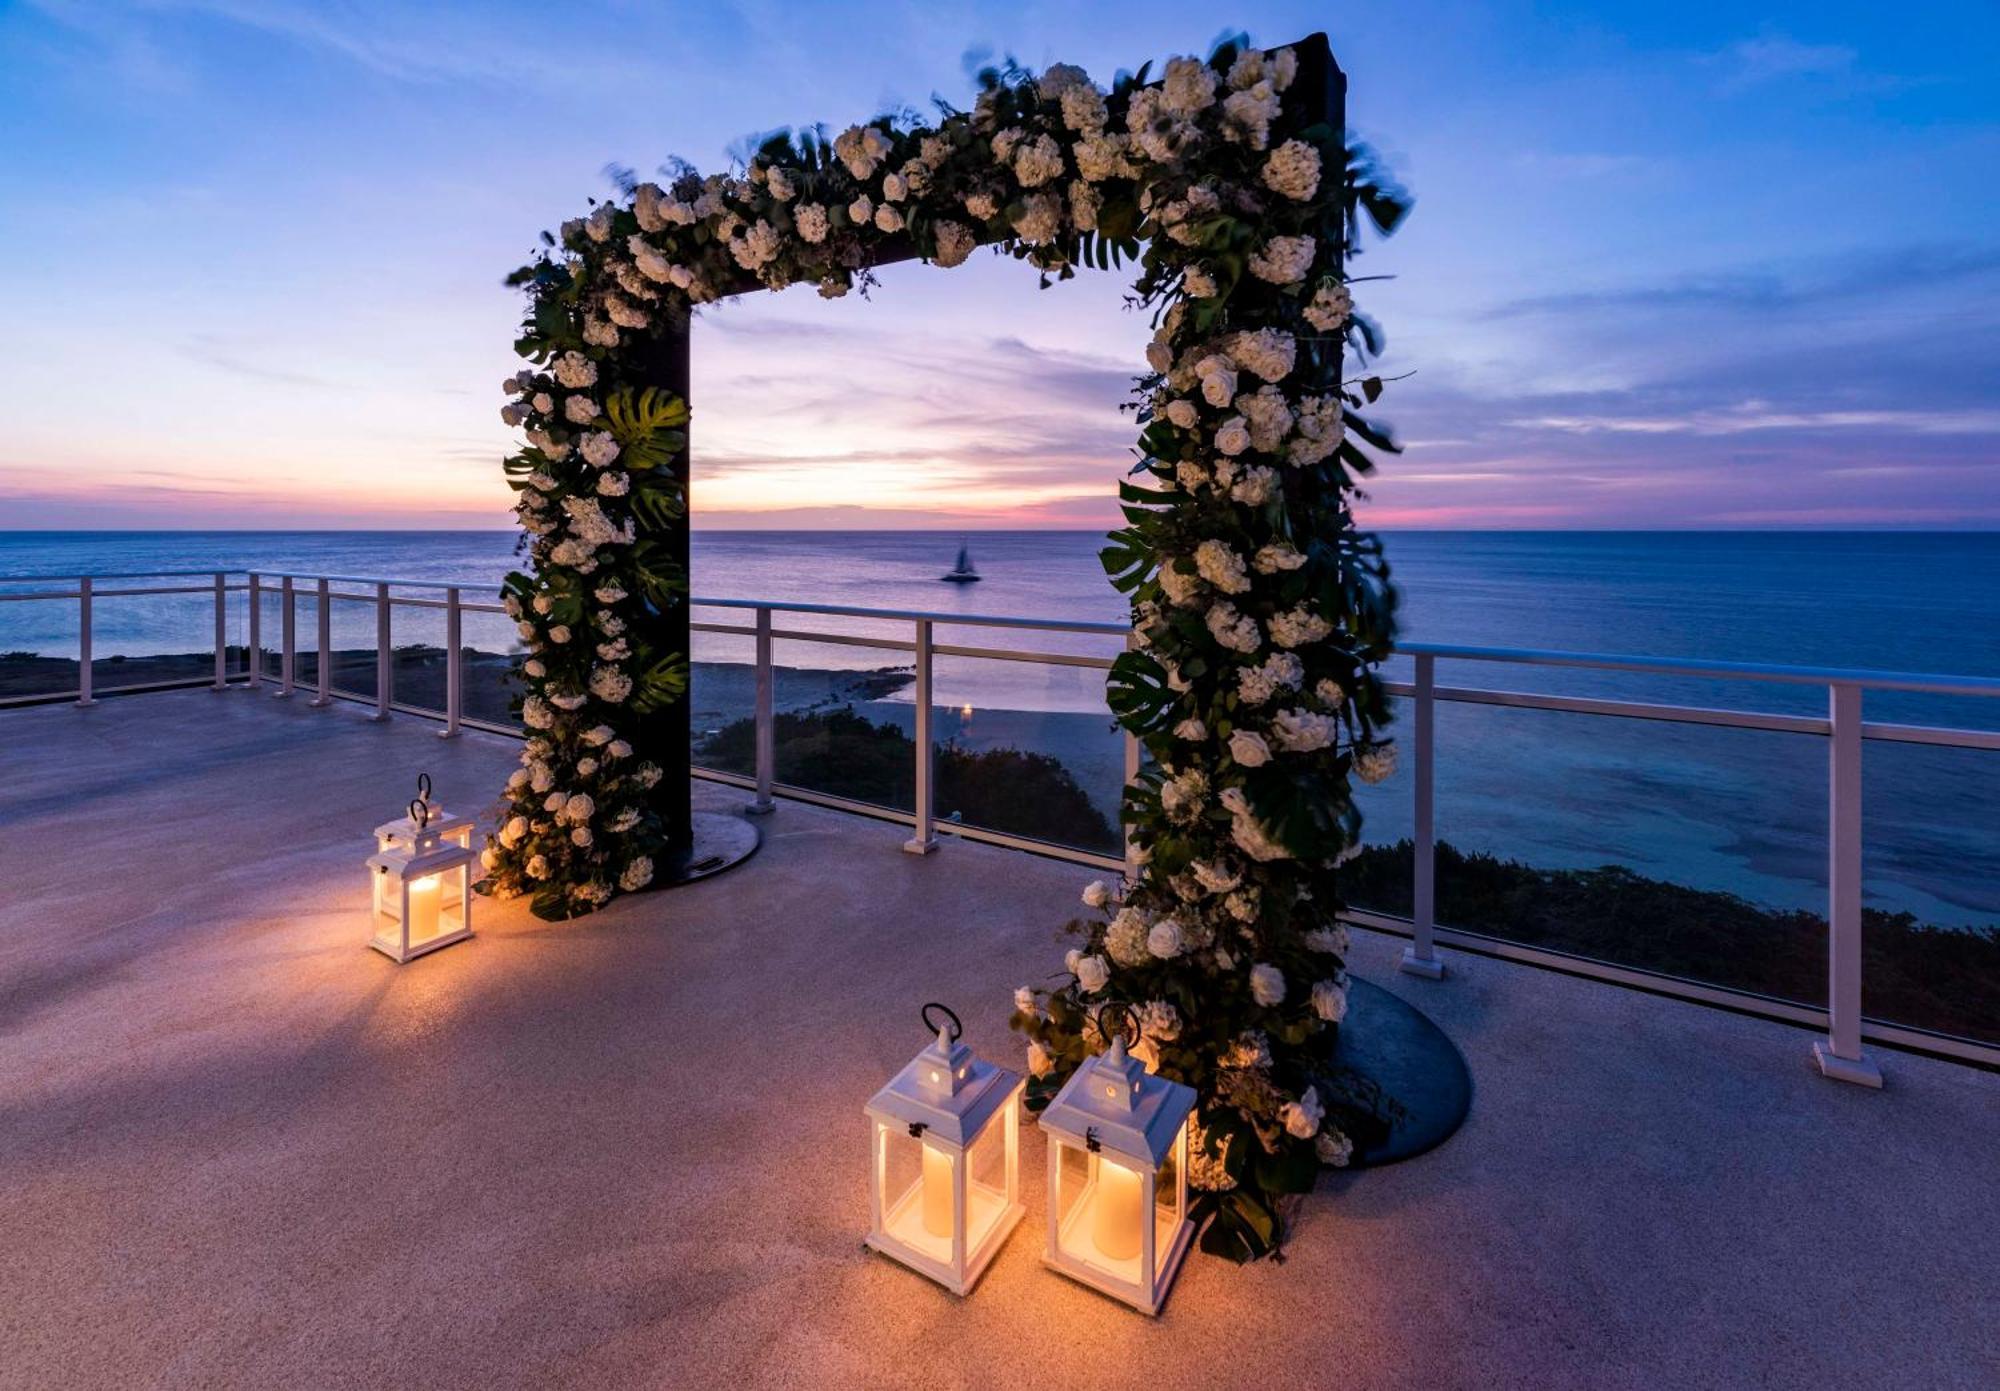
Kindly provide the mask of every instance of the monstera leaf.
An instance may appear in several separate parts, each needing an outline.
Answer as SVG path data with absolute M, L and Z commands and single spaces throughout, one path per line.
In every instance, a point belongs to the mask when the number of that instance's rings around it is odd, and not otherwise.
M 686 403 L 672 393 L 649 387 L 636 393 L 627 387 L 611 394 L 605 401 L 604 416 L 610 431 L 621 447 L 621 460 L 629 471 L 643 471 L 668 467 L 685 446 L 686 436 L 679 428 L 690 419 Z
M 660 660 L 636 675 L 630 702 L 632 709 L 641 714 L 656 713 L 673 705 L 686 693 L 689 680 L 689 665 L 685 655 L 675 654 Z
M 1145 733 L 1159 726 L 1171 709 L 1176 697 L 1167 684 L 1166 672 L 1148 653 L 1129 649 L 1115 659 L 1107 679 L 1107 701 L 1122 725 L 1136 733 Z
M 640 476 L 635 482 L 630 499 L 631 510 L 647 532 L 670 531 L 686 511 L 685 490 L 679 481 L 670 475 L 657 472 Z
M 661 541 L 641 539 L 631 548 L 632 574 L 641 591 L 657 609 L 664 610 L 678 603 L 687 588 L 687 575 L 672 550 Z

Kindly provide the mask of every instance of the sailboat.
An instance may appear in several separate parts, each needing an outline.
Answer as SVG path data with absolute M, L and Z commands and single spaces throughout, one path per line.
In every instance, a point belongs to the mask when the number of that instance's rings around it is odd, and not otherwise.
M 982 579 L 971 563 L 968 546 L 962 542 L 954 568 L 949 572 L 939 577 L 942 581 L 957 584 L 963 584 L 977 582 Z

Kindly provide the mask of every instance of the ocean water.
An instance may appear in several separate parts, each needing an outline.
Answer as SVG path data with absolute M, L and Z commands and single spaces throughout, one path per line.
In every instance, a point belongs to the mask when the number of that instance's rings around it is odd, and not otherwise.
M 2000 533 L 1657 533 L 1407 532 L 1387 536 L 1408 639 L 1435 643 L 2000 677 Z M 1563 869 L 1610 863 L 1783 907 L 1823 904 L 1825 743 L 1809 737 L 1445 704 L 1439 714 L 1438 831 L 1452 842 Z M 1093 533 L 703 532 L 693 538 L 694 588 L 699 595 L 912 610 L 962 618 L 987 614 L 1118 622 L 1123 606 L 1098 565 Z M 1870 742 L 1865 783 L 1870 902 L 1948 924 L 2000 922 L 2000 754 Z M 513 533 L 0 533 L 0 594 L 23 590 L 4 576 L 223 568 L 461 583 L 469 598 L 489 596 L 515 560 Z M 939 660 L 939 703 L 962 708 L 968 738 L 981 711 L 1039 713 L 986 724 L 1107 778 L 1101 677 L 1090 669 L 960 657 Z M 1824 712 L 1825 689 L 1454 661 L 1439 663 L 1439 683 L 1801 713 Z M 94 624 L 98 654 L 201 651 L 212 641 L 212 608 L 201 596 L 100 602 Z M 74 605 L 0 602 L 0 651 L 75 652 Z M 2000 701 L 1879 693 L 1868 698 L 1869 720 L 2000 728 Z M 1110 655 L 1117 640 L 956 625 L 940 626 L 939 643 Z M 907 662 L 900 653 L 783 639 L 779 662 L 802 667 L 871 668 Z M 1409 833 L 1409 788 L 1402 777 L 1366 795 L 1371 841 Z M 780 628 L 909 637 L 909 625 L 786 615 Z M 336 606 L 336 647 L 373 643 L 367 606 Z M 747 661 L 749 639 L 698 634 L 697 660 Z M 970 586 L 939 583 L 964 538 L 984 579 Z M 467 641 L 503 651 L 511 631 L 499 619 L 468 621 Z M 414 616 L 396 641 L 438 641 Z

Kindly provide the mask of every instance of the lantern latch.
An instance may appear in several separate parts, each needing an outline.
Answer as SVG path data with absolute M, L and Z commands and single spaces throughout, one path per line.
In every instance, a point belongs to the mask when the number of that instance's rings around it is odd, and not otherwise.
M 1095 1127 L 1087 1127 L 1085 1134 L 1085 1145 L 1087 1150 L 1092 1153 L 1098 1153 L 1102 1147 Z
M 908 1133 L 911 1139 L 921 1139 L 927 1124 L 923 1122 L 911 1122 L 908 1126 Z

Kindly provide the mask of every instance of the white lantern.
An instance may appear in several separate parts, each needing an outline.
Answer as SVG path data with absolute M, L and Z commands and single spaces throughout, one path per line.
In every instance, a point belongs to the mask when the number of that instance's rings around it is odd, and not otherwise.
M 1048 1139 L 1048 1198 L 1046 1263 L 1074 1279 L 1150 1314 L 1158 1313 L 1194 1234 L 1187 1207 L 1188 1120 L 1198 1098 L 1192 1088 L 1148 1073 L 1119 1036 L 1106 1053 L 1085 1060 L 1038 1119 Z
M 977 1058 L 958 1040 L 963 1030 L 954 1012 L 933 1003 L 922 1011 L 927 1030 L 934 1010 L 948 1017 L 930 1044 L 873 1097 L 866 1107 L 870 1132 L 871 1229 L 866 1244 L 964 1296 L 974 1286 L 1026 1210 L 1019 1197 L 1019 1118 L 1022 1076 Z
M 373 947 L 400 963 L 470 937 L 471 870 L 478 856 L 467 844 L 448 842 L 438 830 L 428 827 L 428 811 L 421 799 L 411 802 L 408 817 L 414 832 L 407 843 L 392 843 L 369 858 L 373 904 Z
M 420 773 L 417 782 L 418 800 L 426 808 L 428 820 L 421 828 L 411 814 L 377 826 L 374 830 L 378 852 L 397 845 L 409 847 L 420 829 L 428 829 L 446 841 L 469 849 L 474 823 L 471 818 L 449 814 L 433 800 L 431 781 L 428 774 Z

